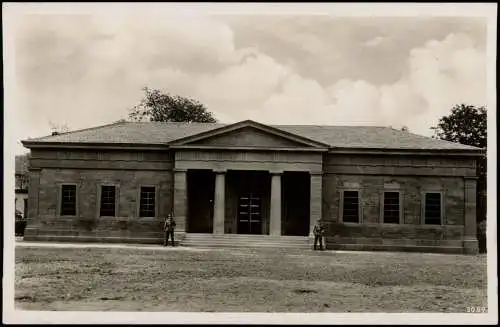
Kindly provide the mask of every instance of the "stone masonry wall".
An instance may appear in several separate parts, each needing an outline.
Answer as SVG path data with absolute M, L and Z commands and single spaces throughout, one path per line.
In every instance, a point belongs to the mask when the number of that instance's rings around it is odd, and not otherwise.
M 429 177 L 354 175 L 333 175 L 329 174 L 323 177 L 324 185 L 323 198 L 325 202 L 323 219 L 333 222 L 339 222 L 340 203 L 342 189 L 359 190 L 361 205 L 361 218 L 363 223 L 380 223 L 381 192 L 396 190 L 402 192 L 403 223 L 406 224 L 421 225 L 422 191 L 442 191 L 444 198 L 445 225 L 464 225 L 464 179 L 457 177 L 439 178 Z
M 471 176 L 475 173 L 473 159 L 427 158 L 352 156 L 337 156 L 331 155 L 325 160 L 323 182 L 323 218 L 328 224 L 327 243 L 330 248 L 361 249 L 379 247 L 446 247 L 456 252 L 461 251 L 464 234 L 465 213 L 464 176 Z M 423 191 L 438 191 L 443 193 L 444 220 L 442 225 L 425 225 L 421 222 Z M 381 224 L 381 192 L 394 190 L 401 191 L 402 224 Z M 339 220 L 342 190 L 359 190 L 361 224 L 343 223 Z
M 163 153 L 92 152 L 88 151 L 61 152 L 59 151 L 32 151 L 31 180 L 36 187 L 35 203 L 30 203 L 30 217 L 25 238 L 62 237 L 92 238 L 96 241 L 100 238 L 107 239 L 142 238 L 146 241 L 162 238 L 162 218 L 172 211 L 173 181 L 172 164 L 171 157 Z M 99 217 L 98 204 L 99 188 L 101 184 L 117 185 L 118 203 L 116 217 Z M 157 218 L 138 218 L 140 186 L 156 186 Z M 60 216 L 60 188 L 63 183 L 77 184 L 77 217 Z M 115 169 L 105 169 L 105 163 L 113 160 Z
M 85 170 L 43 169 L 40 174 L 39 211 L 38 222 L 39 232 L 63 232 L 67 229 L 80 235 L 128 237 L 154 237 L 161 236 L 162 218 L 172 211 L 172 174 L 168 172 L 144 171 L 94 170 Z M 99 184 L 116 184 L 119 199 L 117 217 L 98 217 L 98 192 Z M 138 218 L 138 212 L 139 190 L 141 185 L 157 186 L 157 206 L 158 218 Z M 59 216 L 60 196 L 60 188 L 63 183 L 77 183 L 78 212 L 77 217 L 70 217 Z

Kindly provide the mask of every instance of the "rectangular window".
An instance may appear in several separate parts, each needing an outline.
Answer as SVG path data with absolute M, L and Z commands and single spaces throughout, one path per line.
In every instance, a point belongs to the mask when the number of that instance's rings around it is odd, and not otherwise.
M 76 214 L 76 185 L 62 185 L 61 188 L 61 211 L 60 209 L 61 216 L 75 216 Z
M 155 217 L 155 187 L 141 187 L 140 194 L 140 217 Z
M 396 224 L 400 223 L 400 199 L 399 192 L 384 192 L 383 215 L 383 222 L 385 223 Z
M 424 215 L 425 219 L 425 224 L 437 225 L 441 224 L 441 193 L 425 193 L 425 211 Z
M 114 186 L 102 186 L 101 188 L 100 211 L 100 217 L 104 216 L 113 217 L 115 216 L 116 202 L 116 187 Z
M 343 204 L 343 211 L 342 218 L 343 222 L 355 223 L 359 223 L 359 191 L 344 191 Z

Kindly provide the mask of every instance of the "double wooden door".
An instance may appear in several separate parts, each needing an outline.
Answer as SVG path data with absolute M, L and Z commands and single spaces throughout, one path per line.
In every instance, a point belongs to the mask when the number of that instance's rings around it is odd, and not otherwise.
M 238 234 L 262 234 L 262 200 L 261 196 L 251 193 L 249 193 L 239 197 L 238 212 Z

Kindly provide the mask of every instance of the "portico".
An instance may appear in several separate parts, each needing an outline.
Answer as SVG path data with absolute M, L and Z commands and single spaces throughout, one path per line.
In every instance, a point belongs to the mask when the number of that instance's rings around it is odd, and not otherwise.
M 174 214 L 180 226 L 185 228 L 177 230 L 190 233 L 237 234 L 253 234 L 277 236 L 291 235 L 296 236 L 308 236 L 311 232 L 315 221 L 321 217 L 321 200 L 322 192 L 321 175 L 303 171 L 286 171 L 202 169 L 177 169 L 175 182 L 179 183 L 174 189 Z M 284 182 L 287 186 L 285 191 Z
M 321 217 L 323 156 L 329 149 L 326 145 L 259 124 L 245 122 L 178 140 L 169 146 L 175 150 L 174 169 L 175 173 L 174 188 L 174 214 L 184 227 L 185 232 L 200 232 L 218 234 L 256 234 L 278 236 L 289 234 L 306 236 L 312 233 L 314 222 Z M 201 170 L 205 176 L 204 182 L 196 181 L 195 177 L 187 177 L 201 174 Z M 287 193 L 283 193 L 283 181 L 285 175 L 287 182 Z M 289 204 L 297 201 L 301 203 L 300 209 Z M 201 198 L 188 195 L 204 193 Z M 205 191 L 193 190 L 202 187 Z M 309 212 L 304 212 L 304 208 L 309 208 Z

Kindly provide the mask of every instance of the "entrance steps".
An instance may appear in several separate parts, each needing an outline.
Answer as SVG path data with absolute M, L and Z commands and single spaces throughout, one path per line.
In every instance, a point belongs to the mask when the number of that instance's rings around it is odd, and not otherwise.
M 305 249 L 310 249 L 310 242 L 308 237 L 304 236 L 281 236 L 259 235 L 230 234 L 186 233 L 184 238 L 181 242 L 181 246 L 194 247 L 233 247 L 256 248 L 282 248 Z

